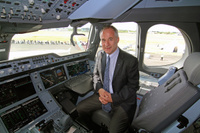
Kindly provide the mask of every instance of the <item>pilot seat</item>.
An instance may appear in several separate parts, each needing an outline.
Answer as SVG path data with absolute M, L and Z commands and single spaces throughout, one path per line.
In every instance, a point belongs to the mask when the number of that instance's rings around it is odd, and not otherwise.
M 173 122 L 179 119 L 180 124 L 180 128 L 186 127 L 188 123 L 187 118 L 181 115 L 196 102 L 200 97 L 200 92 L 198 87 L 196 86 L 200 84 L 200 64 L 199 60 L 200 56 L 200 53 L 193 53 L 188 56 L 183 65 L 183 69 L 180 69 L 173 75 L 164 83 L 156 88 L 145 94 L 138 108 L 129 130 L 132 132 L 136 130 L 143 129 L 148 132 L 156 132 L 154 133 L 160 132 L 168 126 Z M 100 125 L 109 129 L 109 124 L 111 116 L 107 113 L 101 110 L 98 110 L 93 113 L 92 119 L 96 124 Z
M 156 132 L 154 133 L 160 132 L 163 130 L 173 122 L 177 120 L 179 121 L 179 125 L 176 127 L 181 128 L 188 126 L 188 122 L 187 118 L 182 115 L 185 111 L 193 105 L 200 97 L 200 92 L 198 87 L 196 86 L 200 84 L 200 64 L 199 60 L 200 56 L 200 53 L 193 53 L 187 57 L 184 63 L 183 68 L 184 69 L 179 69 L 173 76 L 168 79 L 165 83 L 146 94 L 143 98 L 139 107 L 139 110 L 137 114 L 136 114 L 131 126 L 133 128 L 140 129 L 144 129 L 149 132 Z

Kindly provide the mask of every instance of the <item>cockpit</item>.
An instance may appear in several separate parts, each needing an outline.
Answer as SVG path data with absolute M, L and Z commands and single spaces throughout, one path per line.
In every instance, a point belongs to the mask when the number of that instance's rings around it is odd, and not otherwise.
M 176 66 L 178 70 L 184 66 L 184 62 L 191 53 L 195 52 L 199 52 L 199 8 L 200 2 L 193 0 L 190 1 L 184 0 L 85 0 L 0 0 L 0 9 L 1 13 L 0 20 L 0 119 L 0 131 L 3 133 L 60 133 L 85 133 L 89 130 L 77 120 L 76 105 L 81 101 L 93 93 L 93 85 L 92 81 L 96 58 L 96 54 L 102 47 L 99 35 L 102 28 L 107 25 L 113 25 L 119 29 L 119 34 L 120 38 L 119 47 L 125 51 L 135 56 L 139 60 L 140 78 L 140 88 L 137 92 L 137 96 L 138 108 L 145 94 L 160 86 L 159 82 L 159 78 L 165 74 L 171 66 Z M 107 131 L 105 123 L 99 123 L 97 130 Z M 162 130 L 168 131 L 168 124 Z M 177 126 L 171 121 L 173 128 Z M 200 118 L 197 114 L 194 119 Z M 182 12 L 187 15 L 181 16 Z M 192 18 L 187 19 L 188 15 Z M 181 127 L 179 131 L 183 130 Z

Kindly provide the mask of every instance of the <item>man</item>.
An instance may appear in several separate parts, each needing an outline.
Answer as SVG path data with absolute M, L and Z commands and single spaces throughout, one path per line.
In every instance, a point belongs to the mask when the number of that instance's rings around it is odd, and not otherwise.
M 119 39 L 118 32 L 116 28 L 112 26 L 104 27 L 100 33 L 100 37 L 102 45 L 103 50 L 98 53 L 96 62 L 94 70 L 94 75 L 93 80 L 94 84 L 95 92 L 92 96 L 84 100 L 77 105 L 77 110 L 80 116 L 84 116 L 87 117 L 97 110 L 102 109 L 109 113 L 112 113 L 112 117 L 111 119 L 109 132 L 112 133 L 117 133 L 117 132 L 121 133 L 125 131 L 128 127 L 133 118 L 136 107 L 137 100 L 136 99 L 136 92 L 139 87 L 139 78 L 138 63 L 137 59 L 133 56 L 121 50 L 118 46 Z

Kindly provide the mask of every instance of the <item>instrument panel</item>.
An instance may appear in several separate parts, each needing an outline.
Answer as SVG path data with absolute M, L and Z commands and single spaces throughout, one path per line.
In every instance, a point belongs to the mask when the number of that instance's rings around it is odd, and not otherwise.
M 9 61 L 0 63 L 0 78 L 15 74 L 32 70 L 43 67 L 56 64 L 59 63 L 65 62 L 67 61 L 85 56 L 86 56 L 89 54 L 85 52 L 86 53 L 81 53 L 67 56 L 61 57 L 60 57 L 55 54 L 49 54 L 38 56 L 34 56 L 29 58 L 25 58 L 20 60 Z
M 14 103 L 19 101 L 36 93 L 35 89 L 34 88 L 33 84 L 29 76 L 27 76 L 25 77 L 11 81 L 8 82 L 0 85 L 0 96 L 1 94 L 0 101 L 0 109 L 1 109 Z
M 40 76 L 42 81 L 45 88 L 48 88 L 55 85 L 68 79 L 63 66 L 59 66 L 61 67 L 52 68 L 54 69 L 44 71 L 40 73 Z
M 14 132 L 18 130 L 24 126 L 42 115 L 47 112 L 47 110 L 41 101 L 38 97 L 35 98 L 30 100 L 11 109 L 6 111 L 1 114 L 1 118 L 6 127 L 9 132 Z
M 1 93 L 0 102 L 0 131 L 3 133 L 13 132 L 19 133 L 29 131 L 36 132 L 44 130 L 44 125 L 48 126 L 48 123 L 53 123 L 53 128 L 55 132 L 61 132 L 65 131 L 72 125 L 72 121 L 69 115 L 64 112 L 63 111 L 58 103 L 49 90 L 56 89 L 70 79 L 86 73 L 91 73 L 93 65 L 91 61 L 86 58 L 87 53 L 83 53 L 81 54 L 77 54 L 64 57 L 60 57 L 56 55 L 52 54 L 29 58 L 0 63 L 0 95 Z

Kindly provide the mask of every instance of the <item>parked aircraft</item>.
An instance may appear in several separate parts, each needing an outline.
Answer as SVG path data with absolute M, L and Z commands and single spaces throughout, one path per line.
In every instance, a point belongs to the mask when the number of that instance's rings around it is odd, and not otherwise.
M 196 0 L 0 0 L 0 8 L 1 12 L 0 21 L 0 133 L 86 133 L 91 131 L 84 124 L 80 122 L 77 115 L 76 106 L 79 102 L 93 93 L 92 75 L 95 63 L 96 53 L 102 49 L 100 40 L 99 33 L 103 26 L 108 25 L 114 25 L 119 31 L 120 40 L 119 47 L 127 52 L 137 57 L 139 63 L 140 77 L 140 88 L 137 93 L 138 106 L 132 123 L 127 130 L 126 133 L 139 132 L 162 132 L 166 133 L 187 132 L 200 132 L 200 99 L 199 85 L 200 83 L 200 65 L 199 61 L 200 55 L 200 1 Z M 93 132 L 109 132 L 109 115 L 104 112 L 94 112 L 92 119 L 96 126 Z

